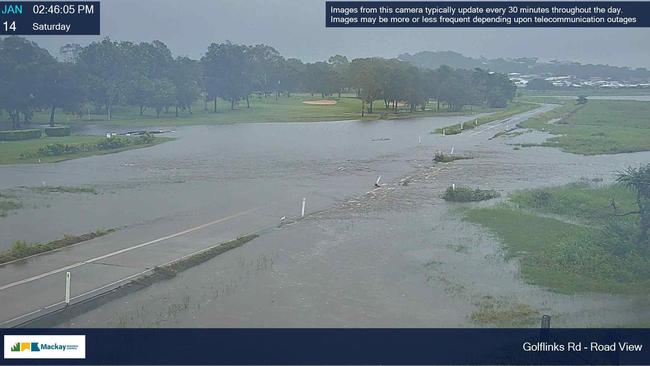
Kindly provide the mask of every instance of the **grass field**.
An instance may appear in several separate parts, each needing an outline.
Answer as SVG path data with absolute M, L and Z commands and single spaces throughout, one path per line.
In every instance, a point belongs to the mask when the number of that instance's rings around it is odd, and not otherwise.
M 650 102 L 631 101 L 591 100 L 585 105 L 576 105 L 574 101 L 567 101 L 560 107 L 554 110 L 523 122 L 520 126 L 549 132 L 557 136 L 548 139 L 542 146 L 557 147 L 567 152 L 586 155 L 634 152 L 650 150 Z
M 100 136 L 67 136 L 65 137 L 44 137 L 39 139 L 16 141 L 0 141 L 0 164 L 48 163 L 61 161 L 96 155 L 100 155 L 153 146 L 157 144 L 171 140 L 170 138 L 160 137 L 156 137 L 152 143 L 144 144 L 136 144 L 114 149 L 92 151 L 60 155 L 56 156 L 42 156 L 38 154 L 38 150 L 51 144 L 60 144 L 77 146 L 83 144 L 92 144 L 104 138 Z
M 172 107 L 167 113 L 163 112 L 158 119 L 153 110 L 145 110 L 144 116 L 140 116 L 138 107 L 128 107 L 118 106 L 113 109 L 112 120 L 107 120 L 106 114 L 86 114 L 81 118 L 61 113 L 57 114 L 56 122 L 64 125 L 79 126 L 85 124 L 104 124 L 108 126 L 127 126 L 135 128 L 157 126 L 171 126 L 263 122 L 297 122 L 330 121 L 362 119 L 366 120 L 410 118 L 437 115 L 454 115 L 484 112 L 494 110 L 470 105 L 460 112 L 436 111 L 432 103 L 425 112 L 418 110 L 412 113 L 405 108 L 399 109 L 396 114 L 392 109 L 386 109 L 382 101 L 375 101 L 372 115 L 367 113 L 361 118 L 361 101 L 353 96 L 329 97 L 325 99 L 337 101 L 332 105 L 309 105 L 302 102 L 324 99 L 319 95 L 297 94 L 290 97 L 282 96 L 277 99 L 273 96 L 264 97 L 254 96 L 250 98 L 250 109 L 241 101 L 235 110 L 230 110 L 230 102 L 222 100 L 217 101 L 217 113 L 213 109 L 213 103 L 208 103 L 206 111 L 203 102 L 197 100 L 192 109 L 193 113 L 186 111 L 179 111 L 179 116 L 175 117 L 175 111 Z M 49 111 L 36 112 L 32 124 L 46 124 L 49 120 Z
M 616 88 L 618 89 L 610 88 L 611 89 L 603 88 L 562 88 L 560 89 L 541 91 L 543 90 L 531 90 L 521 89 L 520 95 L 525 96 L 578 96 L 582 95 L 587 96 L 627 96 L 650 95 L 650 89 L 646 88 Z
M 614 215 L 634 210 L 634 193 L 619 186 L 608 186 L 594 187 L 587 184 L 571 184 L 566 186 L 520 192 L 512 195 L 508 203 L 491 208 L 482 208 L 470 210 L 465 213 L 465 220 L 484 226 L 501 240 L 507 258 L 519 258 L 523 277 L 527 282 L 549 288 L 560 293 L 596 292 L 611 293 L 650 293 L 650 246 L 637 244 L 635 240 L 638 229 L 638 219 L 635 215 L 619 216 Z

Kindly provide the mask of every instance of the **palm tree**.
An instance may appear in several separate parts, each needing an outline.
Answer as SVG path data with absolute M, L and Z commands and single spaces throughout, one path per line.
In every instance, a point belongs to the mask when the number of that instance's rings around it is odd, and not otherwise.
M 648 165 L 637 168 L 630 167 L 623 172 L 618 173 L 616 181 L 626 187 L 635 191 L 636 193 L 636 201 L 639 211 L 631 213 L 640 214 L 640 222 L 639 227 L 640 231 L 638 241 L 639 244 L 648 243 L 648 232 L 650 229 L 650 164 L 646 164 Z

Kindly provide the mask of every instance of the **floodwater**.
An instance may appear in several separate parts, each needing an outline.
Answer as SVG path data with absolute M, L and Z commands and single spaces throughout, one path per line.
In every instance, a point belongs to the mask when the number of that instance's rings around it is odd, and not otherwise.
M 506 307 L 523 305 L 541 314 L 552 314 L 556 326 L 628 326 L 650 319 L 647 297 L 599 295 L 560 295 L 522 282 L 516 261 L 505 261 L 496 239 L 477 226 L 462 222 L 458 209 L 469 205 L 447 204 L 439 197 L 452 182 L 499 190 L 504 196 L 517 189 L 563 184 L 583 179 L 601 179 L 607 183 L 621 167 L 650 162 L 650 152 L 587 157 L 563 153 L 553 148 L 527 148 L 515 150 L 511 144 L 545 139 L 543 133 L 528 133 L 515 137 L 489 138 L 532 114 L 553 108 L 547 104 L 539 110 L 514 117 L 497 126 L 486 126 L 454 137 L 428 133 L 440 127 L 475 117 L 441 117 L 397 121 L 229 125 L 188 127 L 176 131 L 177 140 L 150 148 L 48 165 L 0 167 L 2 189 L 14 192 L 35 205 L 0 220 L 0 229 L 4 246 L 14 239 L 45 240 L 67 233 L 81 233 L 101 227 L 124 227 L 153 234 L 165 228 L 157 223 L 182 217 L 185 222 L 205 223 L 226 213 L 262 205 L 272 228 L 282 216 L 297 217 L 302 196 L 307 198 L 307 216 L 297 222 L 265 231 L 259 238 L 170 279 L 111 302 L 67 322 L 62 326 L 79 327 L 438 327 L 475 326 L 470 317 L 483 302 L 494 300 Z M 40 194 L 18 186 L 47 184 L 96 187 L 98 194 L 70 193 Z M 455 153 L 475 157 L 450 164 L 434 164 L 431 157 L 437 150 L 448 151 L 453 148 Z M 382 176 L 380 189 L 372 187 L 378 176 Z

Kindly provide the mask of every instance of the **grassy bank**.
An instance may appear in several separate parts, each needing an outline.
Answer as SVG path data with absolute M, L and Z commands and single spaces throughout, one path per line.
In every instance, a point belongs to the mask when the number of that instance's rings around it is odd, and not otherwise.
M 542 115 L 530 119 L 522 123 L 521 127 L 531 128 L 549 132 L 557 136 L 551 138 L 544 142 L 542 146 L 558 147 L 564 151 L 574 153 L 586 155 L 624 153 L 650 150 L 650 106 L 650 102 L 611 100 L 592 100 L 584 105 L 578 105 L 573 101 L 566 101 L 562 106 Z
M 243 101 L 234 110 L 230 110 L 230 101 L 218 100 L 216 113 L 212 101 L 207 106 L 206 110 L 203 101 L 197 101 L 192 108 L 192 114 L 187 111 L 180 111 L 177 118 L 174 109 L 161 113 L 160 117 L 156 117 L 155 112 L 150 110 L 145 110 L 144 114 L 140 115 L 138 107 L 124 106 L 116 106 L 112 112 L 112 120 L 107 120 L 106 114 L 86 113 L 80 118 L 67 115 L 58 115 L 57 122 L 68 125 L 99 124 L 109 126 L 125 126 L 136 128 L 193 125 L 242 123 L 259 122 L 303 122 L 322 121 L 395 119 L 421 117 L 437 115 L 453 115 L 483 112 L 494 110 L 475 106 L 468 106 L 459 112 L 436 111 L 434 104 L 429 104 L 427 110 L 410 112 L 407 107 L 400 107 L 397 112 L 390 108 L 386 108 L 383 101 L 378 100 L 373 103 L 373 113 L 367 113 L 361 118 L 361 100 L 351 95 L 344 95 L 340 98 L 333 96 L 325 99 L 336 101 L 334 105 L 310 105 L 302 102 L 323 99 L 320 95 L 296 94 L 290 97 L 282 96 L 277 99 L 273 96 L 263 97 L 251 96 L 249 109 Z M 46 111 L 36 113 L 33 119 L 33 123 L 48 123 L 50 114 Z
M 154 137 L 150 140 L 144 140 L 139 137 L 119 137 L 122 142 L 115 144 L 100 144 L 108 139 L 100 136 L 67 136 L 65 137 L 44 137 L 39 139 L 16 141 L 6 141 L 0 142 L 0 164 L 48 163 L 61 161 L 96 155 L 114 153 L 134 149 L 148 147 L 171 140 L 171 138 L 161 137 Z
M 55 250 L 103 236 L 115 231 L 113 228 L 108 230 L 99 230 L 90 233 L 79 235 L 66 235 L 61 239 L 56 240 L 46 243 L 32 243 L 30 244 L 23 241 L 18 241 L 8 250 L 0 252 L 0 264 L 1 264 L 25 258 L 30 256 Z
M 472 209 L 466 212 L 465 220 L 484 226 L 498 237 L 503 244 L 507 258 L 519 258 L 522 275 L 527 282 L 546 287 L 562 293 L 593 292 L 616 293 L 650 293 L 650 247 L 637 244 L 635 238 L 638 232 L 638 219 L 635 215 L 623 216 L 619 215 L 634 210 L 634 192 L 618 186 L 593 187 L 587 184 L 572 184 L 566 186 L 520 192 L 512 195 L 508 203 L 491 208 Z
M 456 124 L 436 129 L 435 133 L 443 134 L 443 130 L 446 135 L 452 135 L 461 133 L 464 130 L 469 130 L 481 125 L 511 117 L 517 114 L 523 113 L 534 109 L 538 107 L 537 104 L 521 101 L 509 103 L 508 107 L 504 109 L 500 109 L 489 115 L 478 118 L 473 121 L 471 121 L 464 123 L 461 130 L 461 124 Z

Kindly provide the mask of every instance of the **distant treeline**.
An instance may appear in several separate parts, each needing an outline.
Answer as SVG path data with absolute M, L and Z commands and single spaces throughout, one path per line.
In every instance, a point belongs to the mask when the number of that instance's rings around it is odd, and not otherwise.
M 499 58 L 493 59 L 468 57 L 454 51 L 425 51 L 413 54 L 403 54 L 397 57 L 401 60 L 410 62 L 419 67 L 434 69 L 442 65 L 448 65 L 453 67 L 467 69 L 482 68 L 504 73 L 541 74 L 564 75 L 573 75 L 585 79 L 593 77 L 608 78 L 623 81 L 650 81 L 650 70 L 643 68 L 620 67 L 600 64 L 583 64 L 575 62 L 540 62 L 537 58 L 525 57 L 510 59 Z
M 458 111 L 469 104 L 503 107 L 515 96 L 516 87 L 505 75 L 480 69 L 466 70 L 442 66 L 434 70 L 418 68 L 409 63 L 395 59 L 361 58 L 350 61 L 344 56 L 337 55 L 324 62 L 306 63 L 294 58 L 284 58 L 272 47 L 265 45 L 241 45 L 229 43 L 211 44 L 200 60 L 174 56 L 162 41 L 147 43 L 118 42 L 108 39 L 85 46 L 67 47 L 68 51 L 74 51 L 63 61 L 59 61 L 35 43 L 19 37 L 8 37 L 0 40 L 0 109 L 7 113 L 14 129 L 20 128 L 22 123 L 30 121 L 35 111 L 46 109 L 50 111 L 50 124 L 54 123 L 56 110 L 80 114 L 91 108 L 111 118 L 113 108 L 118 105 L 139 107 L 141 115 L 148 108 L 155 110 L 158 117 L 163 110 L 174 108 L 177 116 L 180 110 L 192 113 L 192 104 L 203 99 L 205 110 L 211 102 L 216 113 L 218 99 L 227 100 L 233 110 L 242 101 L 250 108 L 249 97 L 253 94 L 278 97 L 296 92 L 307 92 L 325 97 L 344 92 L 353 93 L 362 100 L 368 113 L 372 113 L 374 101 L 382 100 L 387 108 L 397 108 L 400 103 L 408 105 L 411 111 L 417 108 L 425 109 L 428 102 L 435 100 L 439 109 L 441 104 L 451 110 Z

